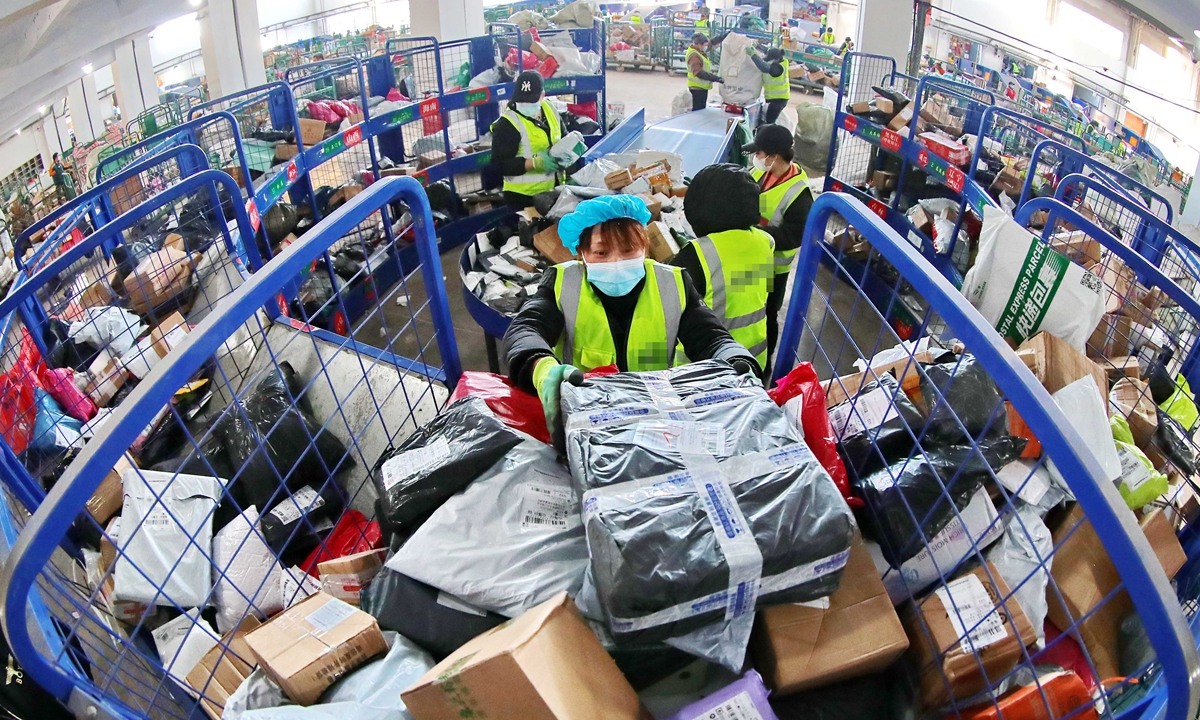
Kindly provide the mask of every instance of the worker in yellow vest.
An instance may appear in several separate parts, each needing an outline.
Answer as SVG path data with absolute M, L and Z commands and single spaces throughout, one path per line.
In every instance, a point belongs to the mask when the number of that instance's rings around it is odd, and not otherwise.
M 704 109 L 707 104 L 708 94 L 712 87 L 714 82 L 720 82 L 722 78 L 712 73 L 712 66 L 708 56 L 710 45 L 710 39 L 706 34 L 698 32 L 692 35 L 692 43 L 688 48 L 685 54 L 688 88 L 692 97 L 692 111 Z
M 768 360 L 767 301 L 774 282 L 774 242 L 768 233 L 759 228 L 759 188 L 752 176 L 742 167 L 730 164 L 707 166 L 696 174 L 689 186 L 684 205 L 685 215 L 697 238 L 682 249 L 671 263 L 685 269 L 705 301 L 731 336 L 754 356 L 760 369 L 766 369 Z
M 767 124 L 773 124 L 787 104 L 791 96 L 790 76 L 789 75 L 790 65 L 781 48 L 769 48 L 761 59 L 752 45 L 747 51 L 755 65 L 763 74 L 763 89 L 766 106 L 763 122 Z
M 761 125 L 756 132 L 753 142 L 742 149 L 750 155 L 753 167 L 751 174 L 760 187 L 759 203 L 760 223 L 775 242 L 773 288 L 767 302 L 767 329 L 768 349 L 773 352 L 778 335 L 778 314 L 786 289 L 793 259 L 801 245 L 809 211 L 813 202 L 813 195 L 808 186 L 808 178 L 804 170 L 794 163 L 794 139 L 791 131 L 779 125 Z
M 832 29 L 827 26 L 821 28 L 820 41 L 823 44 L 832 46 L 836 41 L 836 37 Z
M 710 12 L 708 7 L 702 7 L 699 9 L 700 15 L 700 19 L 695 22 L 696 32 L 701 33 L 706 35 L 709 34 L 710 22 Z
M 643 200 L 633 195 L 612 195 L 585 200 L 559 222 L 558 231 L 563 246 L 583 259 L 557 265 L 545 271 L 537 292 L 514 318 L 503 340 L 511 379 L 522 388 L 539 394 L 551 432 L 561 432 L 560 391 L 562 382 L 582 383 L 582 372 L 614 363 L 622 372 L 670 369 L 677 362 L 676 347 L 680 344 L 690 360 L 715 359 L 727 361 L 744 374 L 760 372 L 752 355 L 735 341 L 700 296 L 685 271 L 647 259 L 649 240 L 644 226 L 652 218 Z
M 552 189 L 561 183 L 565 176 L 549 152 L 550 148 L 562 138 L 563 130 L 559 115 L 543 96 L 543 77 L 537 71 L 524 71 L 517 77 L 512 98 L 504 112 L 491 126 L 492 136 L 492 164 L 503 177 L 503 189 L 506 201 L 512 206 L 523 208 L 532 205 L 532 196 Z

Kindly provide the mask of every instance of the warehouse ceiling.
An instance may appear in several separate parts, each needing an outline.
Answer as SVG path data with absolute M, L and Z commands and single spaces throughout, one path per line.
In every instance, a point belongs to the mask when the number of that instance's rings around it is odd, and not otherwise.
M 0 137 L 33 121 L 37 116 L 37 108 L 65 97 L 67 85 L 83 76 L 82 68 L 87 62 L 98 68 L 113 62 L 117 42 L 150 30 L 162 23 L 195 10 L 185 0 L 0 0 L 0 99 Z
M 1200 44 L 1194 31 L 1200 30 L 1200 0 L 1139 0 L 1135 2 L 1128 0 L 1119 0 L 1118 4 L 1145 18 L 1151 19 L 1170 34 L 1181 39 L 1183 43 L 1191 45 Z

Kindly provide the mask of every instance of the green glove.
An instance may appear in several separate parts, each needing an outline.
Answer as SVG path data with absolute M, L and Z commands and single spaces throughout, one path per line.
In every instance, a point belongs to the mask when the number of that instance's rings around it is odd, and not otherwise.
M 746 54 L 749 56 L 753 56 L 757 53 L 756 52 L 755 48 L 752 46 L 746 48 Z
M 561 364 L 553 357 L 547 356 L 540 359 L 535 366 L 532 379 L 542 405 L 547 427 L 556 446 L 562 446 L 565 441 L 561 413 L 561 386 L 564 381 L 577 386 L 584 384 L 583 372 L 571 365 Z
M 550 154 L 548 149 L 536 155 L 533 159 L 533 169 L 540 173 L 553 172 L 557 170 L 557 164 L 555 160 Z

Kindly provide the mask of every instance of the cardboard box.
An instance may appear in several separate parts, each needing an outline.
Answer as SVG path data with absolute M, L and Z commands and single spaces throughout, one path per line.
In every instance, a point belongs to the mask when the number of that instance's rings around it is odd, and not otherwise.
M 628 167 L 620 170 L 612 172 L 605 176 L 605 181 L 606 185 L 609 190 L 618 191 L 632 183 L 634 179 Z
M 647 234 L 650 240 L 649 251 L 651 258 L 659 262 L 668 262 L 678 254 L 679 247 L 666 224 L 660 221 L 653 221 L 647 225 Z
M 117 360 L 110 355 L 107 350 L 101 350 L 89 367 L 88 372 L 90 377 L 84 391 L 98 407 L 106 407 L 127 379 L 126 372 Z
M 353 605 L 359 605 L 360 593 L 382 569 L 387 553 L 386 547 L 359 553 L 319 563 L 318 568 L 322 584 L 322 591 Z
M 374 617 L 321 591 L 287 609 L 244 637 L 246 642 L 263 669 L 281 688 L 292 701 L 300 705 L 310 705 L 317 701 L 322 692 L 340 678 L 372 658 L 387 651 L 387 645 Z
M 1146 449 L 1152 446 L 1152 440 L 1156 433 L 1158 425 L 1157 409 L 1147 384 L 1139 379 L 1132 377 L 1125 377 L 1118 380 L 1111 389 L 1108 400 L 1128 421 L 1135 443 L 1140 448 Z
M 824 84 L 826 77 L 825 73 L 820 70 L 816 70 L 808 73 L 808 77 L 809 81 L 818 84 Z
M 909 125 L 913 115 L 913 107 L 914 103 L 909 103 L 896 114 L 889 122 L 887 126 L 890 130 L 897 131 Z
M 446 153 L 442 150 L 433 150 L 418 154 L 417 159 L 418 169 L 424 169 L 445 162 L 446 158 Z
M 883 97 L 877 97 L 872 101 L 876 110 L 888 114 L 892 114 L 894 111 L 894 105 L 891 99 Z
M 851 545 L 847 569 L 836 592 L 827 599 L 827 608 L 816 607 L 823 603 L 773 605 L 759 610 L 750 646 L 755 668 L 762 674 L 767 685 L 778 695 L 785 695 L 872 673 L 886 668 L 909 647 L 909 640 L 861 537 Z
M 884 193 L 896 189 L 897 177 L 895 173 L 881 170 L 876 170 L 873 175 L 872 180 L 872 185 L 878 193 Z
M 103 528 L 110 519 L 121 511 L 123 503 L 123 485 L 120 477 L 125 470 L 139 467 L 130 455 L 124 454 L 117 462 L 113 469 L 109 471 L 85 506 L 87 510 L 99 525 Z
M 637 695 L 590 628 L 581 620 L 573 600 L 564 592 L 516 618 L 472 640 L 445 659 L 401 695 L 414 720 L 460 720 L 466 716 L 493 720 L 636 720 L 640 709 Z
M 1105 313 L 1086 343 L 1087 352 L 1089 356 L 1097 358 L 1100 366 L 1108 366 L 1108 357 L 1129 355 L 1134 349 L 1133 340 L 1137 334 L 1133 328 L 1133 321 L 1125 315 L 1116 313 Z
M 1123 377 L 1133 378 L 1135 379 L 1140 378 L 1140 364 L 1137 356 L 1123 356 L 1108 359 L 1104 367 L 1109 377 L 1110 381 L 1116 381 Z
M 1050 238 L 1050 247 L 1077 263 L 1086 268 L 1090 268 L 1099 263 L 1103 250 L 1102 244 L 1096 239 L 1081 230 L 1067 233 L 1061 231 Z
M 1098 365 L 1065 341 L 1047 332 L 1041 332 L 1027 340 L 1018 347 L 1018 351 L 1027 350 L 1034 350 L 1032 372 L 1049 392 L 1053 393 L 1088 374 L 1092 375 L 1101 391 L 1107 387 L 1107 376 L 1104 370 Z
M 998 192 L 1002 192 L 1019 197 L 1023 187 L 1023 181 L 1019 172 L 1010 167 L 1006 166 L 996 175 L 990 188 Z
M 644 201 L 651 214 L 651 221 L 658 221 L 661 216 L 662 202 L 650 194 L 645 194 L 643 193 L 636 196 Z
M 186 286 L 192 271 L 191 260 L 187 254 L 171 247 L 165 247 L 143 259 L 125 281 L 124 286 L 135 311 L 144 314 L 150 309 L 178 294 Z
M 252 672 L 258 664 L 245 639 L 246 634 L 258 628 L 261 624 L 254 616 L 245 617 L 239 627 L 224 636 L 219 644 L 213 647 L 186 675 L 186 682 L 201 698 L 201 705 L 212 720 L 221 720 L 225 704 L 236 689 Z
M 789 63 L 789 79 L 803 79 L 807 78 L 808 72 L 807 67 L 801 63 Z
M 180 312 L 174 312 L 151 330 L 152 348 L 160 358 L 166 357 L 170 350 L 182 343 L 183 336 L 189 333 L 191 328 Z
M 276 162 L 285 162 L 297 156 L 299 152 L 297 144 L 280 142 L 275 147 L 275 155 L 274 157 Z
M 330 203 L 333 205 L 339 205 L 347 202 L 363 191 L 363 187 L 355 183 L 350 183 L 341 187 L 331 196 Z
M 1070 628 L 1077 618 L 1088 617 L 1077 625 L 1077 631 L 1092 659 L 1099 677 L 1107 678 L 1119 675 L 1119 627 L 1123 618 L 1134 610 L 1127 592 L 1120 591 L 1107 602 L 1103 602 L 1120 583 L 1120 577 L 1106 552 L 1098 535 L 1079 505 L 1075 503 L 1058 523 L 1052 524 L 1052 538 L 1057 549 L 1051 571 L 1058 592 L 1052 587 L 1047 587 L 1048 619 L 1060 629 Z M 1142 518 L 1141 527 L 1168 578 L 1173 577 L 1186 559 L 1169 521 L 1162 511 L 1156 509 Z
M 303 118 L 298 120 L 300 127 L 300 137 L 302 142 L 305 147 L 311 147 L 319 143 L 325 138 L 326 128 L 326 124 L 324 121 L 306 118 Z
M 661 160 L 651 165 L 635 169 L 631 171 L 631 177 L 635 180 L 643 178 L 647 180 L 648 184 L 652 187 L 657 186 L 665 186 L 670 187 L 671 181 L 669 176 L 670 166 L 665 160 Z
M 989 678 L 993 683 L 1010 671 L 1022 657 L 1023 648 L 1036 642 L 1035 631 L 997 570 L 989 563 L 966 572 L 929 595 L 913 609 L 906 612 L 905 623 L 912 645 L 921 682 L 921 698 L 926 707 L 941 707 L 951 698 L 965 698 L 988 689 Z M 993 609 L 975 623 L 961 628 L 960 615 L 969 604 L 985 607 L 990 603 Z M 944 597 L 951 602 L 944 605 Z
M 687 186 L 671 186 L 669 196 L 674 197 L 685 198 L 687 193 Z
M 576 259 L 574 255 L 563 246 L 557 231 L 557 225 L 553 225 L 534 235 L 534 247 L 553 264 L 558 264 Z
M 111 191 L 110 197 L 117 215 L 123 214 L 146 199 L 146 195 L 139 175 L 135 174 L 126 179 L 121 185 Z
M 529 52 L 531 52 L 540 60 L 544 60 L 551 55 L 550 54 L 546 47 L 541 43 L 537 41 L 534 41 L 530 43 Z
M 116 265 L 110 260 L 98 265 L 89 265 L 75 280 L 72 287 L 71 295 L 83 307 L 100 307 L 113 304 L 115 295 L 112 283 L 116 275 Z

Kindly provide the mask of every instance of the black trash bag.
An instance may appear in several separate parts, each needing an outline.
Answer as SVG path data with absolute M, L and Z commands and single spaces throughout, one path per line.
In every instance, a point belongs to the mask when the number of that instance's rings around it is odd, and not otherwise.
M 411 435 L 397 448 L 390 448 L 382 454 L 371 474 L 378 496 L 378 519 L 383 527 L 395 534 L 409 534 L 447 499 L 468 485 L 522 441 L 522 437 L 495 417 L 483 400 L 476 397 L 467 397 L 456 401 Z
M 591 135 L 599 132 L 600 127 L 598 123 L 589 117 L 572 114 L 567 114 L 565 118 L 565 128 L 566 132 L 577 131 L 584 135 Z
M 895 673 L 890 670 L 880 673 L 852 679 L 815 689 L 785 696 L 772 693 L 769 702 L 779 720 L 891 720 L 904 717 L 906 713 L 894 711 L 900 695 L 898 678 L 893 677 Z
M 532 200 L 533 207 L 544 217 L 548 217 L 551 210 L 557 201 L 559 196 L 559 191 L 557 188 L 553 190 L 539 193 L 533 195 Z
M 280 498 L 265 506 L 269 508 L 259 516 L 259 524 L 264 540 L 274 550 L 286 567 L 300 564 L 331 530 L 345 507 L 345 501 L 341 488 L 331 479 L 318 485 L 305 485 L 290 494 L 279 493 Z
M 319 264 L 302 283 L 296 297 L 290 302 L 293 315 L 310 323 L 322 327 L 326 327 L 337 310 L 337 303 L 332 300 L 335 292 L 334 281 L 323 264 Z
M 361 609 L 375 617 L 381 629 L 398 632 L 424 649 L 438 662 L 475 637 L 507 621 L 507 617 L 488 611 L 479 610 L 435 588 L 384 567 L 362 591 L 360 601 Z
M 252 504 L 260 508 L 267 508 L 282 483 L 295 490 L 307 484 L 320 485 L 341 470 L 353 467 L 354 461 L 340 440 L 314 420 L 307 402 L 299 395 L 303 384 L 295 375 L 289 363 L 283 362 L 265 376 L 242 402 L 240 408 L 231 408 L 215 424 L 214 433 L 225 447 L 237 475 L 234 484 L 246 502 L 242 507 Z
M 644 645 L 617 644 L 603 623 L 584 618 L 586 622 L 634 689 L 639 692 L 685 668 L 696 661 L 696 657 L 663 643 Z
M 263 218 L 263 225 L 266 230 L 267 237 L 272 247 L 276 246 L 294 231 L 299 221 L 298 213 L 294 205 L 287 203 L 280 202 L 271 207 Z
M 971 354 L 964 354 L 960 359 L 954 358 L 947 362 L 927 365 L 920 381 L 923 414 L 930 420 L 924 441 L 939 444 L 957 444 L 978 438 L 986 429 L 991 437 L 1008 435 L 1007 415 L 1002 404 L 1002 394 L 985 368 Z
M 48 349 L 47 364 L 53 369 L 69 368 L 78 372 L 86 371 L 99 353 L 98 349 L 86 342 L 77 342 L 69 337 L 69 324 L 55 318 L 49 318 L 42 328 L 42 339 Z
M 927 547 L 917 531 L 917 522 L 929 540 L 949 524 L 956 510 L 964 510 L 976 492 L 990 476 L 989 465 L 993 472 L 1019 457 L 1027 441 L 1023 438 L 1006 436 L 984 441 L 978 448 L 969 445 L 925 446 L 924 455 L 918 452 L 870 475 L 851 481 L 853 491 L 868 504 L 859 514 L 864 535 L 878 542 L 886 558 L 895 568 Z
M 1156 407 L 1158 424 L 1152 443 L 1163 452 L 1172 463 L 1187 476 L 1196 474 L 1196 458 L 1184 429 L 1177 421 L 1160 408 Z
M 851 399 L 832 408 L 829 414 L 834 435 L 840 437 L 838 449 L 851 479 L 864 477 L 908 456 L 925 422 L 923 415 L 913 404 L 890 373 L 882 373 L 877 380 L 867 384 Z M 865 424 L 873 421 L 874 416 L 882 417 L 883 422 L 870 429 L 863 428 Z
M 451 215 L 461 215 L 461 205 L 451 188 L 448 180 L 443 180 L 427 185 L 425 188 L 431 211 L 435 213 L 442 212 Z
M 366 280 L 365 267 L 367 258 L 362 248 L 358 246 L 348 246 L 337 251 L 332 258 L 334 271 L 337 275 L 348 283 L 357 283 Z
M 5 681 L 0 687 L 0 717 L 15 720 L 72 720 L 75 716 L 69 712 L 50 694 L 39 685 L 35 681 L 23 668 L 17 658 L 13 655 L 5 637 L 0 633 L 0 661 L 3 665 Z

